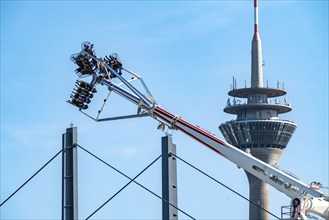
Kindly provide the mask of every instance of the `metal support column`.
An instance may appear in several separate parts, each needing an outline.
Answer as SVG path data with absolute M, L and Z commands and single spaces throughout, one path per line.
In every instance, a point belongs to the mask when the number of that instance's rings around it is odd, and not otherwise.
M 176 159 L 174 155 L 176 155 L 176 145 L 172 141 L 172 136 L 163 136 L 162 139 L 162 197 L 165 201 L 162 202 L 162 220 L 178 220 L 178 213 L 177 209 L 165 202 L 166 201 L 178 208 L 177 201 L 177 164 Z
M 70 127 L 72 128 L 67 128 L 66 133 L 62 137 L 62 150 L 63 148 L 62 155 L 62 220 L 78 220 L 78 184 L 77 161 L 77 149 L 76 145 L 77 141 L 77 127 Z

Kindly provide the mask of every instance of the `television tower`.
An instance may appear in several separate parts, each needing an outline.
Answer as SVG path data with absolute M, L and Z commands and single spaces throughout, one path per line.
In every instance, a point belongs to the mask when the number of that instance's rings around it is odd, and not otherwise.
M 236 119 L 221 124 L 219 128 L 227 142 L 244 151 L 248 152 L 255 157 L 271 165 L 275 165 L 279 159 L 283 150 L 287 145 L 297 126 L 294 122 L 286 120 L 279 119 L 277 115 L 291 111 L 291 105 L 287 103 L 285 97 L 283 102 L 276 98 L 287 94 L 283 87 L 278 84 L 276 88 L 267 87 L 263 87 L 262 54 L 261 42 L 258 30 L 258 1 L 254 0 L 254 32 L 252 41 L 251 62 L 251 87 L 237 88 L 235 79 L 233 77 L 233 85 L 232 90 L 228 92 L 229 96 L 233 97 L 232 103 L 229 97 L 224 112 L 231 114 L 237 115 Z M 247 172 L 246 172 L 249 183 L 249 199 L 263 208 L 269 211 L 269 199 L 268 184 L 260 180 Z M 261 219 L 265 220 L 270 218 L 269 214 L 250 203 L 249 208 L 249 220 Z M 245 101 L 240 99 L 248 99 Z

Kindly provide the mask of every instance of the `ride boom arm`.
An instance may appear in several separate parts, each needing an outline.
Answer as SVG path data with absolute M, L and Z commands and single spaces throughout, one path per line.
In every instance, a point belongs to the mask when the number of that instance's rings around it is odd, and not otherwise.
M 149 116 L 165 124 L 171 129 L 176 129 L 181 131 L 232 162 L 246 171 L 280 191 L 293 199 L 298 199 L 304 212 L 311 212 L 329 220 L 328 196 L 320 191 L 312 188 L 299 180 L 272 166 L 233 146 L 198 126 L 192 124 L 182 118 L 167 111 L 158 105 L 146 95 L 143 94 L 137 89 L 127 80 L 122 75 L 122 69 L 134 76 L 133 78 L 141 79 L 141 77 L 122 67 L 121 61 L 115 56 L 110 56 L 111 59 L 106 60 L 101 58 L 97 58 L 93 50 L 93 45 L 88 42 L 82 45 L 82 51 L 78 54 L 72 55 L 71 60 L 76 63 L 79 67 L 76 72 L 81 75 L 93 76 L 88 88 L 92 89 L 97 84 L 106 85 L 110 91 L 112 91 L 138 106 L 139 112 Z M 72 100 L 68 102 L 78 107 L 81 111 L 87 108 L 82 100 L 87 98 L 76 92 L 72 95 Z M 146 87 L 145 83 L 141 81 L 148 94 L 150 92 Z M 120 83 L 114 83 L 114 79 L 118 79 Z M 92 118 L 97 121 L 106 121 L 96 119 Z M 124 85 L 127 89 L 124 88 L 120 85 Z
M 278 169 L 260 160 L 245 152 L 238 149 L 198 126 L 192 124 L 182 118 L 167 111 L 160 106 L 151 104 L 150 106 L 144 105 L 144 109 L 148 110 L 150 116 L 169 125 L 172 129 L 176 129 L 181 131 L 227 159 L 263 181 L 269 184 L 289 197 L 293 199 L 299 198 L 308 212 L 316 214 L 328 219 L 329 214 L 328 203 L 324 197 L 325 195 L 318 191 L 308 186 L 304 183 L 298 180 Z M 107 81 L 103 83 L 107 85 L 118 94 L 130 101 L 136 104 L 141 102 L 141 99 L 129 92 L 119 88 Z M 312 199 L 309 198 L 310 195 Z

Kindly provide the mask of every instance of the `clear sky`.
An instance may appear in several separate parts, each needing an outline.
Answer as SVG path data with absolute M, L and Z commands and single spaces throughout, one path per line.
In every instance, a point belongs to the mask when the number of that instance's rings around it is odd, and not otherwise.
M 238 88 L 250 83 L 250 54 L 253 29 L 253 1 L 5 1 L 1 1 L 1 195 L 2 202 L 61 148 L 61 136 L 72 122 L 78 129 L 78 140 L 80 144 L 132 177 L 138 173 L 161 153 L 161 137 L 165 135 L 157 130 L 157 122 L 149 118 L 97 123 L 80 114 L 77 109 L 65 102 L 69 97 L 77 77 L 74 72 L 76 67 L 69 59 L 71 54 L 79 52 L 81 42 L 88 41 L 94 43 L 97 55 L 103 56 L 118 52 L 125 67 L 143 76 L 158 103 L 165 109 L 222 137 L 217 126 L 236 117 L 223 112 L 233 75 L 237 78 Z M 263 45 L 264 75 L 270 86 L 276 87 L 277 81 L 284 82 L 287 100 L 292 103 L 293 111 L 279 117 L 297 122 L 298 127 L 279 162 L 279 166 L 296 174 L 307 184 L 315 180 L 328 185 L 328 1 L 259 1 L 259 30 Z M 178 173 L 179 207 L 197 219 L 248 219 L 248 203 L 180 162 L 178 162 Z M 0 219 L 59 219 L 61 215 L 61 159 L 60 156 L 1 208 Z M 79 218 L 84 219 L 109 198 L 128 180 L 106 167 L 80 150 L 79 155 Z M 248 198 L 248 184 L 246 175 L 233 164 L 176 130 L 172 137 L 177 146 L 177 154 Z M 95 215 L 93 219 L 161 219 L 161 201 L 136 185 L 132 184 Z M 161 196 L 161 163 L 159 161 L 137 180 Z M 122 98 L 114 97 L 106 108 L 106 116 L 134 113 L 137 109 Z M 280 206 L 290 204 L 290 198 L 271 188 L 271 211 L 280 217 Z M 180 212 L 179 219 L 189 219 Z

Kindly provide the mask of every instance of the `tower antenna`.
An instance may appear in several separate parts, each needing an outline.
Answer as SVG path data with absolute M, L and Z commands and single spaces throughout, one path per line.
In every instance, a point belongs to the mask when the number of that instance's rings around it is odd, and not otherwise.
M 254 0 L 254 33 L 257 33 L 258 31 L 258 0 Z
M 263 81 L 262 60 L 262 49 L 260 37 L 258 31 L 258 0 L 254 0 L 254 32 L 252 42 L 252 50 L 251 55 L 252 53 L 251 64 L 251 87 L 263 87 Z

